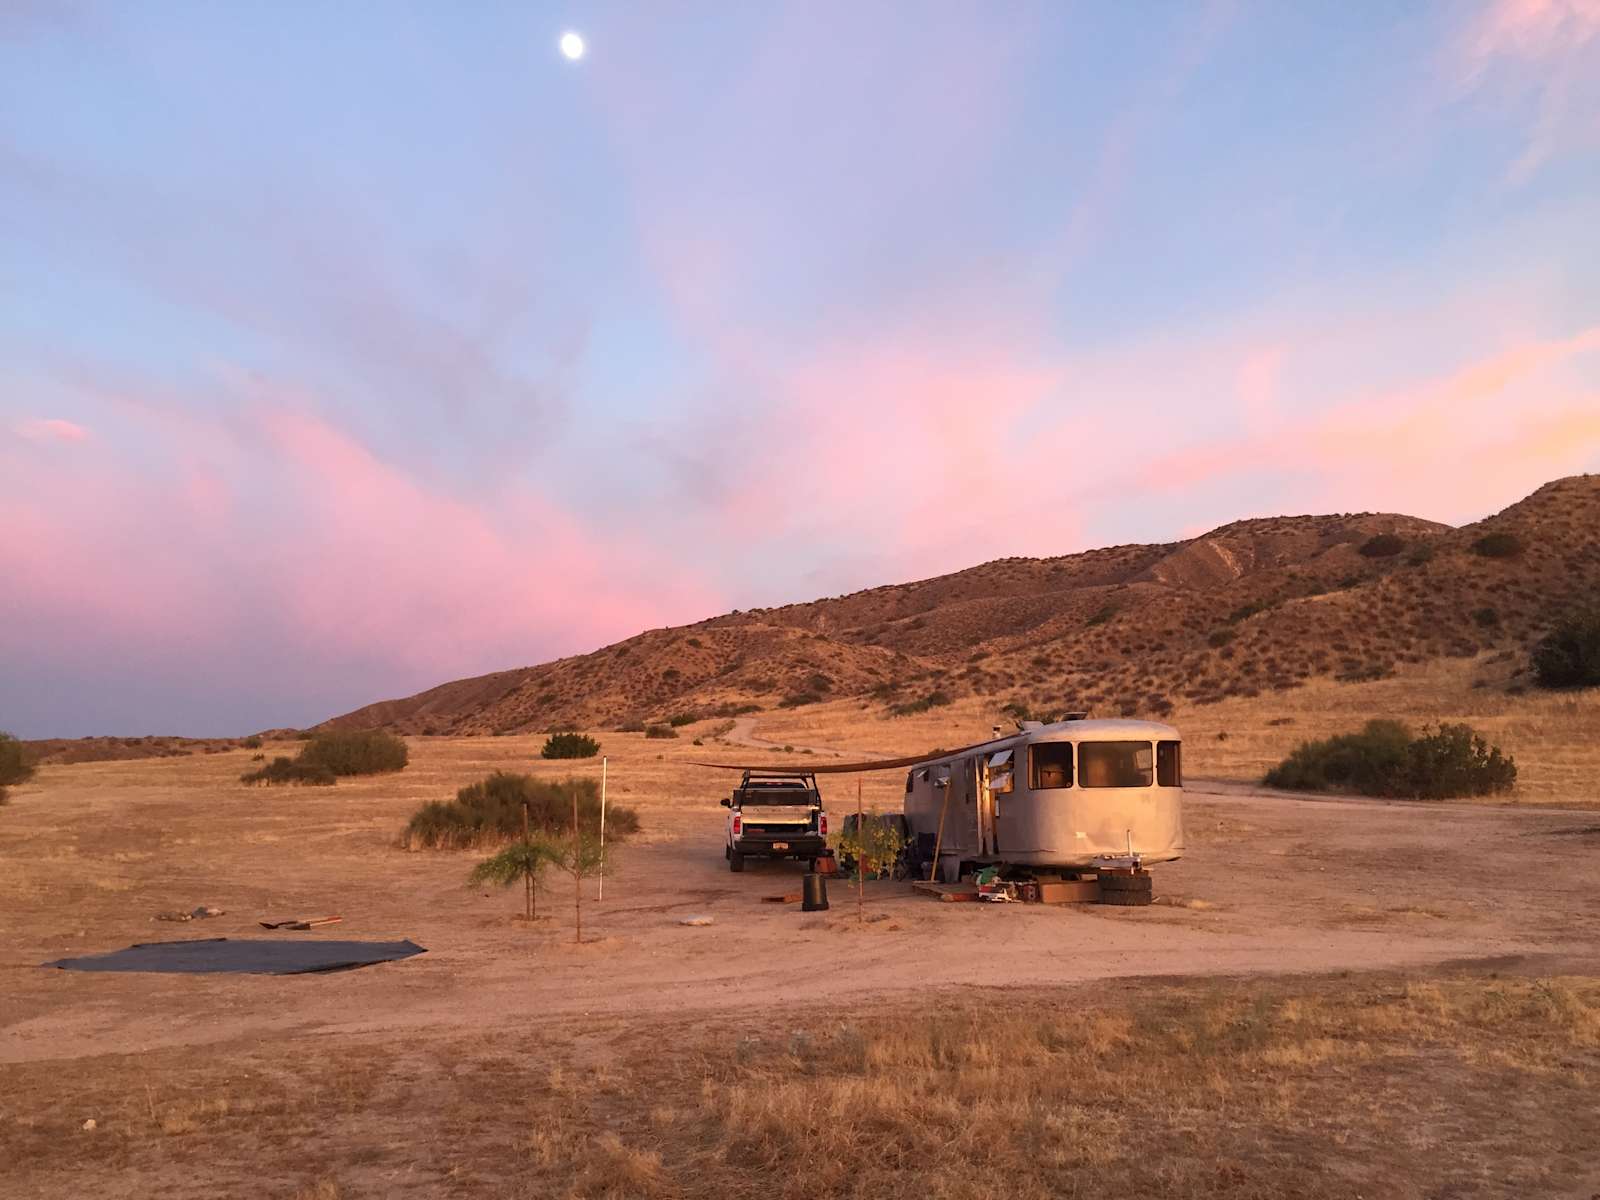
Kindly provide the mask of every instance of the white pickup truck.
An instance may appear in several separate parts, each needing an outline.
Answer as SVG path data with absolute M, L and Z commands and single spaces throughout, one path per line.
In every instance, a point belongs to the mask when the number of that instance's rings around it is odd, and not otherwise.
M 828 828 L 814 773 L 746 770 L 737 789 L 720 803 L 730 810 L 727 817 L 725 853 L 731 872 L 742 872 L 747 857 L 805 859 L 814 871 L 815 861 L 825 850 Z

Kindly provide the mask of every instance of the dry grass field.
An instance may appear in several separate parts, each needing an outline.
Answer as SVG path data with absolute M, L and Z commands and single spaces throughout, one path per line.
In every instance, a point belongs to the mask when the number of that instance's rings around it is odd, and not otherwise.
M 984 736 L 992 714 L 958 705 L 891 722 L 846 702 L 687 728 L 677 741 L 603 733 L 613 798 L 639 809 L 644 832 L 618 851 L 603 903 L 586 887 L 583 944 L 574 946 L 571 883 L 548 886 L 536 925 L 517 920 L 521 894 L 465 887 L 473 853 L 401 851 L 396 838 L 412 810 L 498 768 L 593 775 L 599 764 L 540 762 L 537 737 L 415 738 L 407 770 L 321 788 L 251 789 L 237 783 L 250 751 L 43 766 L 0 813 L 0 1193 L 9 1196 L 994 1196 L 1419 1196 L 1591 1196 L 1600 1190 L 1600 1118 L 1589 1100 L 1600 1079 L 1600 817 L 1534 803 L 1430 805 L 1284 797 L 1201 780 L 1187 798 L 1188 856 L 1157 870 L 1158 904 L 1148 908 L 939 905 L 892 883 L 869 884 L 863 924 L 841 882 L 825 915 L 760 901 L 797 883 L 791 863 L 726 871 L 717 798 L 728 780 L 690 762 L 754 754 L 725 739 L 767 740 L 828 753 L 947 745 Z M 429 952 L 404 962 L 319 977 L 99 975 L 41 969 L 43 961 L 146 941 L 205 936 L 414 939 Z M 1400 678 L 1274 697 L 1272 710 L 1207 706 L 1180 716 L 1194 774 L 1247 779 L 1276 747 L 1375 713 L 1387 687 L 1418 704 L 1430 681 Z M 1520 757 L 1546 756 L 1521 798 L 1582 804 L 1585 744 L 1563 759 L 1593 700 L 1491 696 L 1473 717 Z M 255 921 L 330 913 L 345 921 L 320 933 L 266 934 Z M 901 773 L 865 776 L 867 805 L 898 803 Z M 186 926 L 154 922 L 154 913 L 206 904 L 226 915 Z M 853 780 L 829 781 L 830 808 L 854 807 Z
M 1600 690 L 1508 694 L 1502 686 L 1473 686 L 1481 681 L 1502 684 L 1509 666 L 1486 655 L 1467 659 L 1447 659 L 1400 668 L 1390 678 L 1353 684 L 1318 678 L 1296 689 L 1204 704 L 1180 704 L 1166 719 L 1181 729 L 1185 740 L 1185 772 L 1188 777 L 1254 783 L 1302 741 L 1358 730 L 1369 718 L 1394 717 L 1416 726 L 1465 721 L 1516 758 L 1520 776 L 1510 802 L 1600 807 Z M 1008 733 L 1016 726 L 994 703 L 968 699 L 912 716 L 884 720 L 877 708 L 853 700 L 761 715 L 762 737 L 782 745 L 829 747 L 842 745 L 894 753 L 915 753 L 934 746 L 953 747 L 986 737 L 996 724 Z

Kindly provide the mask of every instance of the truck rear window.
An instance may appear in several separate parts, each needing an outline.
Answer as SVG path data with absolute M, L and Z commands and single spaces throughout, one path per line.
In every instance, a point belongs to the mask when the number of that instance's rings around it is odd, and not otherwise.
M 758 790 L 750 789 L 737 795 L 737 803 L 741 806 L 782 806 L 786 805 L 807 806 L 816 804 L 816 794 L 805 790 L 771 789 Z
M 1115 741 L 1111 742 L 1084 742 L 1079 744 L 1079 784 L 1084 788 L 1150 787 L 1154 781 L 1154 757 L 1151 742 Z

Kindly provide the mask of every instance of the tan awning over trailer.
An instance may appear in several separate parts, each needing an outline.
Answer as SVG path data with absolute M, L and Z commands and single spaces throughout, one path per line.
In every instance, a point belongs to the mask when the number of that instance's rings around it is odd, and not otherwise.
M 900 758 L 842 763 L 823 763 L 789 761 L 773 763 L 727 763 L 692 761 L 687 765 L 713 769 L 764 771 L 799 774 L 852 773 L 905 768 L 958 751 L 935 750 L 927 753 Z

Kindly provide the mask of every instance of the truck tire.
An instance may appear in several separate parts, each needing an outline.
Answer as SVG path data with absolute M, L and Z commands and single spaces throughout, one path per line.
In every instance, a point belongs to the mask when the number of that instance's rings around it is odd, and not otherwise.
M 737 851 L 729 851 L 729 863 L 730 871 L 737 873 L 743 871 L 744 867 L 744 855 Z
M 1119 874 L 1107 873 L 1097 876 L 1102 892 L 1122 892 L 1151 894 L 1153 889 L 1153 877 L 1147 873 L 1131 874 Z
M 1147 891 L 1102 890 L 1098 903 L 1119 906 L 1145 906 L 1153 903 L 1153 894 Z

